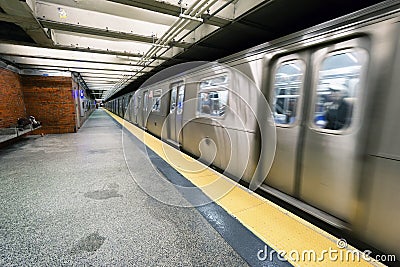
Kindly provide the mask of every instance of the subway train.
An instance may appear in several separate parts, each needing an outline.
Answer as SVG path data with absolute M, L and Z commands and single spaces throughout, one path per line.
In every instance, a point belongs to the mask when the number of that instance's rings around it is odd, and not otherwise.
M 261 164 L 267 171 L 256 187 L 332 225 L 349 229 L 354 236 L 383 252 L 394 254 L 400 259 L 400 208 L 400 124 L 398 120 L 400 109 L 400 7 L 399 1 L 386 1 L 379 4 L 249 49 L 171 77 L 142 87 L 136 91 L 108 101 L 105 105 L 107 109 L 187 153 L 213 165 L 231 176 L 251 184 Z M 274 158 L 263 151 L 270 149 L 273 141 Z M 263 98 L 267 101 L 270 108 L 263 107 Z

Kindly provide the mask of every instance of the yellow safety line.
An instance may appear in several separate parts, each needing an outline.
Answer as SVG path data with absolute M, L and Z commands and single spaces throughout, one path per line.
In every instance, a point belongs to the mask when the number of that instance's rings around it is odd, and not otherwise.
M 339 248 L 337 244 L 339 239 L 286 210 L 254 193 L 246 188 L 181 152 L 112 113 L 106 110 L 109 115 L 133 134 L 173 167 L 187 179 L 204 192 L 208 196 L 262 240 L 276 251 L 286 251 L 285 259 L 295 266 L 386 266 L 381 263 L 375 261 L 371 258 L 364 258 L 359 250 L 353 247 Z M 263 251 L 258 255 L 263 258 L 268 257 Z

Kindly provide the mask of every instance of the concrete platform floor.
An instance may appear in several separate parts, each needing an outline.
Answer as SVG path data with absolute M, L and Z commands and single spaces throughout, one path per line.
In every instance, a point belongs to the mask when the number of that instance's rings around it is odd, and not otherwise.
M 30 136 L 11 146 L 0 150 L 0 266 L 248 266 L 239 255 L 218 233 L 195 208 L 184 208 L 166 205 L 156 200 L 141 190 L 131 177 L 124 159 L 121 134 L 121 130 L 113 120 L 101 110 L 96 110 L 78 133 L 72 134 L 37 136 Z M 146 156 L 139 148 L 136 155 L 144 160 Z M 178 192 L 172 198 L 183 198 Z

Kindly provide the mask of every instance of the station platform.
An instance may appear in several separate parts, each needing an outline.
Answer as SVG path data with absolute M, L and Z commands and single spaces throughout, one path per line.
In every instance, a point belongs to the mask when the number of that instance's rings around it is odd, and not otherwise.
M 354 260 L 343 258 L 344 251 L 358 251 L 349 245 L 340 247 L 340 240 L 230 180 L 222 175 L 198 162 L 127 122 L 105 110 L 100 109 L 94 111 L 78 133 L 57 135 L 29 136 L 19 142 L 0 151 L 0 266 L 7 266 L 293 266 L 383 266 L 379 263 L 359 258 Z M 329 255 L 328 249 L 336 249 L 338 258 L 334 261 Z M 304 257 L 306 251 L 315 251 L 316 259 Z M 286 255 L 281 257 L 279 251 L 286 251 Z

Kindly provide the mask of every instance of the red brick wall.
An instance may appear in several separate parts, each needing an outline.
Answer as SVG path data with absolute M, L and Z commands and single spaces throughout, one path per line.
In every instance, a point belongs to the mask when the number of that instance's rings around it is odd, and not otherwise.
M 52 133 L 67 133 L 76 132 L 76 119 L 73 96 L 72 93 L 72 79 L 69 77 L 54 77 L 32 76 L 21 76 L 22 89 L 24 97 L 27 116 L 31 115 L 43 124 L 41 128 L 33 132 L 33 134 L 38 134 L 43 133 L 47 134 Z
M 17 125 L 17 119 L 21 117 L 26 117 L 25 107 L 24 102 L 19 75 L 11 71 L 4 69 L 0 68 L 0 128 L 5 128 Z

